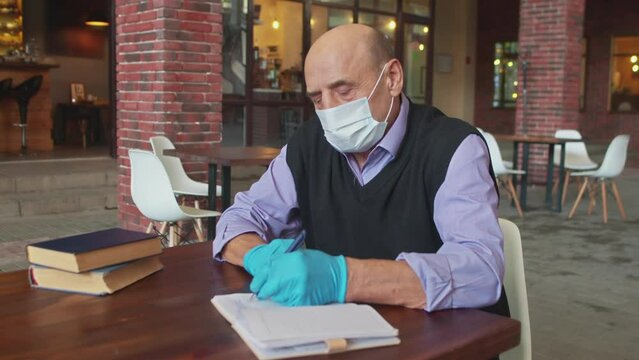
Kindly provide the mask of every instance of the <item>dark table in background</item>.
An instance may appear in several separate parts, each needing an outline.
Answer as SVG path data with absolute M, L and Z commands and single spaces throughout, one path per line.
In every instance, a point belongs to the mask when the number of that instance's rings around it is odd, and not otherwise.
M 0 358 L 76 359 L 123 358 L 142 359 L 173 358 L 255 359 L 250 350 L 209 301 L 214 295 L 246 291 L 251 277 L 243 270 L 230 264 L 214 262 L 211 257 L 211 243 L 207 242 L 167 249 L 161 258 L 165 269 L 110 296 L 97 297 L 29 288 L 26 270 L 0 274 Z M 383 348 L 347 352 L 330 356 L 342 359 L 487 359 L 516 346 L 520 337 L 520 325 L 518 321 L 473 309 L 439 311 L 431 314 L 396 306 L 374 306 L 392 326 L 399 329 L 400 345 Z
M 239 147 L 232 147 L 216 145 L 208 150 L 185 150 L 181 149 L 165 151 L 165 155 L 176 156 L 184 160 L 196 162 L 204 162 L 208 163 L 208 196 L 209 208 L 212 210 L 217 210 L 215 201 L 217 177 L 217 171 L 218 165 L 222 167 L 221 175 L 222 197 L 222 211 L 231 206 L 231 167 L 236 166 L 268 166 L 273 159 L 279 154 L 281 149 L 277 148 L 259 146 Z M 215 218 L 208 218 L 208 233 L 207 238 L 212 241 L 215 236 Z
M 103 112 L 108 111 L 111 105 L 107 104 L 74 103 L 60 103 L 57 105 L 53 128 L 53 138 L 56 145 L 63 144 L 67 141 L 66 136 L 67 128 L 70 122 L 74 121 L 78 121 L 78 127 L 82 133 L 84 149 L 87 144 L 92 144 L 96 143 L 107 144 L 111 142 L 110 130 L 112 125 L 109 116 L 103 116 Z
M 561 201 L 562 197 L 565 166 L 565 146 L 566 142 L 575 141 L 581 141 L 583 140 L 564 139 L 548 136 L 509 134 L 494 134 L 495 138 L 500 141 L 513 142 L 513 169 L 518 169 L 519 153 L 519 144 L 523 144 L 522 165 L 521 170 L 526 172 L 521 176 L 520 197 L 521 209 L 526 210 L 529 151 L 530 144 L 543 144 L 548 145 L 548 157 L 546 187 L 546 194 L 545 203 L 548 208 L 552 210 L 552 195 L 554 168 L 554 151 L 555 145 L 560 145 L 561 151 L 559 170 L 559 181 L 557 201 L 554 210 L 558 212 L 562 212 L 562 206 Z M 515 187 L 517 186 L 516 176 L 513 180 Z

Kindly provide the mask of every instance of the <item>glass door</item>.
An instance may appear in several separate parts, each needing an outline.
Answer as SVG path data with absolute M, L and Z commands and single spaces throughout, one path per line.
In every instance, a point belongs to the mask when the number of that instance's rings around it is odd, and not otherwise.
M 430 75 L 428 70 L 430 46 L 429 38 L 430 28 L 427 23 L 405 23 L 403 34 L 403 62 L 405 78 L 405 94 L 414 102 L 418 104 L 426 104 L 430 102 L 429 92 L 427 91 Z

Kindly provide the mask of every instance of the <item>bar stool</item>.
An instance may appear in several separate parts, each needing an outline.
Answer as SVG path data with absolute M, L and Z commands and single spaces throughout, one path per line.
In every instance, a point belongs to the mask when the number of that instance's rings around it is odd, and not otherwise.
M 4 97 L 9 95 L 9 91 L 11 90 L 12 80 L 12 78 L 6 78 L 0 81 L 0 98 L 4 98 Z
M 43 79 L 43 75 L 36 75 L 26 80 L 9 91 L 9 95 L 15 99 L 19 107 L 20 123 L 13 125 L 21 128 L 22 135 L 21 136 L 21 152 L 26 154 L 27 146 L 26 136 L 27 124 L 27 112 L 30 99 L 38 92 L 41 87 Z

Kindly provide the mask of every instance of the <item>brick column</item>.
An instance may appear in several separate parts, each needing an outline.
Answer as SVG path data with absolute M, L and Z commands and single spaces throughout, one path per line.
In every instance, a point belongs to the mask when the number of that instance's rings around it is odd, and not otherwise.
M 519 50 L 519 84 L 523 84 L 523 72 L 522 65 L 524 60 L 528 62 L 527 83 L 527 106 L 525 110 L 523 100 L 517 103 L 515 127 L 517 133 L 522 133 L 525 120 L 528 135 L 553 135 L 558 128 L 578 129 L 581 46 L 585 6 L 585 0 L 521 0 L 520 11 Z M 533 182 L 544 182 L 547 159 L 547 146 L 531 146 L 530 168 Z
M 139 213 L 130 196 L 130 165 L 127 151 L 133 148 L 150 150 L 149 137 L 161 134 L 172 140 L 178 148 L 204 149 L 221 140 L 222 10 L 220 0 L 116 0 L 116 56 L 117 110 L 117 149 L 119 173 L 118 196 L 120 226 L 131 229 L 144 230 L 149 221 Z M 206 164 L 185 163 L 186 170 L 195 178 L 202 179 L 206 178 Z

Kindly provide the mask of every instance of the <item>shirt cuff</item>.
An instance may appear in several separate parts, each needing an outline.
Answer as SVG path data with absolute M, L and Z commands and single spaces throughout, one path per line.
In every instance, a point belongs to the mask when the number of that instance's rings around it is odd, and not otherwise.
M 264 233 L 255 227 L 252 223 L 237 217 L 233 219 L 220 219 L 216 227 L 216 236 L 213 242 L 213 256 L 215 260 L 223 262 L 225 261 L 222 257 L 221 253 L 227 243 L 239 235 L 247 233 L 255 233 L 266 242 L 267 237 Z
M 450 266 L 446 257 L 437 254 L 417 253 L 409 253 L 405 252 L 399 254 L 396 260 L 406 261 L 421 281 L 426 297 L 426 305 L 423 309 L 429 312 L 439 310 L 453 308 L 453 299 L 452 295 L 454 287 Z

